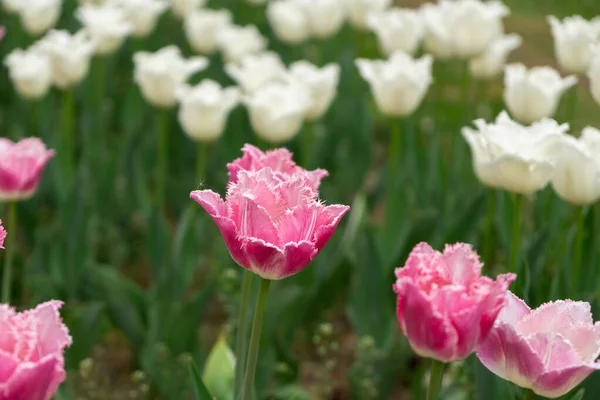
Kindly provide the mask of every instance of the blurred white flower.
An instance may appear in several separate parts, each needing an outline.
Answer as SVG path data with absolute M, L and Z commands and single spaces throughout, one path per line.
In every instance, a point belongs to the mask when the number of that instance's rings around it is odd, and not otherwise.
M 85 31 L 89 36 L 95 45 L 95 50 L 96 54 L 106 55 L 114 52 L 120 47 L 123 41 L 132 31 L 132 27 L 127 21 L 124 13 L 121 8 L 109 5 L 96 6 L 94 5 L 85 5 L 78 8 L 75 13 L 76 18 L 82 23 Z
M 553 116 L 557 109 L 560 98 L 565 91 L 577 83 L 577 78 L 572 75 L 562 79 L 557 71 L 550 67 L 534 67 L 528 70 L 523 64 L 510 64 L 505 67 L 504 88 L 504 100 L 509 111 L 514 118 L 525 124 L 530 124 L 541 119 Z
M 374 12 L 382 11 L 388 8 L 392 4 L 392 0 L 345 0 L 348 19 L 354 27 L 365 30 L 368 29 L 367 18 L 368 15 Z
M 296 82 L 307 90 L 310 97 L 310 103 L 306 113 L 306 120 L 313 121 L 320 119 L 328 110 L 336 94 L 339 81 L 340 69 L 339 65 L 335 64 L 329 64 L 321 68 L 305 60 L 301 60 L 294 63 L 289 67 L 288 78 Z
M 9 53 L 4 62 L 5 65 L 8 69 L 9 76 L 18 94 L 24 98 L 32 100 L 39 99 L 45 96 L 50 88 L 52 76 L 50 62 L 47 56 L 34 47 L 26 50 L 16 49 Z
M 270 2 L 267 6 L 266 14 L 270 25 L 277 38 L 282 42 L 289 44 L 297 44 L 306 40 L 309 36 L 309 24 L 307 18 L 301 5 L 293 1 L 287 0 L 276 0 Z
M 19 9 L 19 4 L 24 0 L 2 0 L 2 7 L 4 11 L 8 14 L 13 14 L 17 13 Z
M 587 74 L 590 81 L 590 88 L 592 96 L 600 106 L 600 44 L 592 47 L 592 60 L 589 68 Z
M 23 26 L 28 33 L 33 36 L 38 36 L 55 26 L 59 18 L 62 6 L 62 0 L 22 0 L 17 3 L 17 11 L 19 15 Z
M 165 0 L 113 0 L 109 3 L 121 7 L 123 10 L 127 21 L 132 27 L 132 35 L 136 37 L 146 37 L 154 30 L 158 22 L 159 17 L 169 7 L 169 3 Z
M 511 192 L 519 194 L 530 195 L 544 188 L 550 181 L 554 172 L 553 151 L 562 134 L 568 130 L 568 124 L 559 125 L 555 120 L 545 119 L 527 127 L 519 124 L 511 119 L 506 112 L 502 112 L 497 118 L 495 123 L 487 123 L 481 119 L 473 121 L 477 129 L 463 128 L 462 133 L 471 148 L 475 174 L 482 183 L 492 188 L 502 188 Z
M 415 53 L 422 39 L 424 31 L 423 21 L 420 13 L 416 10 L 408 9 L 393 8 L 385 11 L 371 13 L 367 18 L 367 22 L 369 27 L 377 36 L 380 48 L 384 55 L 389 56 L 394 52 L 399 50 L 412 55 Z
M 140 87 L 142 94 L 148 102 L 157 107 L 164 108 L 168 108 L 176 105 L 176 90 L 181 85 L 193 74 L 206 68 L 209 62 L 203 57 L 193 57 L 187 60 L 182 56 L 178 47 L 174 45 L 170 45 L 161 49 L 154 53 L 142 52 L 138 52 L 134 54 L 133 58 L 135 66 L 134 73 L 134 80 Z
M 68 89 L 79 83 L 88 73 L 90 64 L 90 59 L 94 51 L 94 45 L 83 31 L 73 34 L 63 30 L 52 30 L 41 40 L 35 45 L 49 57 L 52 73 L 52 80 L 54 85 L 63 90 Z
M 438 4 L 424 3 L 420 9 L 424 25 L 424 35 L 423 39 L 425 51 L 431 54 L 438 60 L 447 60 L 453 58 L 455 54 L 453 39 L 451 34 L 452 30 L 450 25 L 450 21 L 445 14 L 442 9 Z
M 557 195 L 567 202 L 578 205 L 584 205 L 593 203 L 600 199 L 600 130 L 587 126 L 582 132 L 581 136 L 577 139 L 567 134 L 562 135 L 560 141 L 555 147 L 555 169 L 551 184 Z
M 310 101 L 307 90 L 294 83 L 275 81 L 263 86 L 255 92 L 245 97 L 244 102 L 248 110 L 251 125 L 257 136 L 271 143 L 281 143 L 292 139 L 301 129 Z
M 229 112 L 240 102 L 240 92 L 238 88 L 233 87 L 223 88 L 216 82 L 209 79 L 205 79 L 197 85 L 192 87 L 185 85 L 181 87 L 177 90 L 177 98 L 180 104 L 178 115 L 178 119 L 185 133 L 193 139 L 204 142 L 210 142 L 219 138 L 222 134 L 224 130 Z
M 498 38 L 482 53 L 469 61 L 469 67 L 473 77 L 481 79 L 491 79 L 500 76 L 503 72 L 508 54 L 520 46 L 522 42 L 522 40 L 520 36 L 516 34 L 509 34 Z
M 560 66 L 568 73 L 581 74 L 585 73 L 589 67 L 592 55 L 591 45 L 600 40 L 600 17 L 587 21 L 580 16 L 574 16 L 565 18 L 562 22 L 553 16 L 549 16 L 548 20 L 551 26 L 552 33 L 554 40 L 554 47 L 557 60 Z
M 206 4 L 207 0 L 171 0 L 171 6 L 173 14 L 179 18 L 184 18 L 191 13 L 196 10 L 202 8 Z
M 217 34 L 217 44 L 226 62 L 238 62 L 247 55 L 254 54 L 263 51 L 267 46 L 267 39 L 261 35 L 256 26 L 252 25 L 244 26 L 231 25 L 226 27 Z
M 278 54 L 274 52 L 266 52 L 262 53 L 247 55 L 238 63 L 227 63 L 224 68 L 227 74 L 238 83 L 239 86 L 246 92 L 253 92 L 265 84 L 278 78 L 282 78 L 286 73 L 286 68 Z
M 417 60 L 402 52 L 396 52 L 387 60 L 375 60 L 359 59 L 355 61 L 361 75 L 369 84 L 377 105 L 381 112 L 388 116 L 403 117 L 412 114 L 420 104 L 426 93 L 432 81 L 431 70 L 433 58 L 428 54 Z
M 344 4 L 344 0 L 288 0 L 300 5 L 305 15 L 311 37 L 322 39 L 330 37 L 339 31 L 346 17 L 346 10 Z
M 191 12 L 187 15 L 184 21 L 184 30 L 188 41 L 193 50 L 198 53 L 208 55 L 214 53 L 217 49 L 217 34 L 232 24 L 232 14 L 227 10 L 220 10 L 200 9 Z

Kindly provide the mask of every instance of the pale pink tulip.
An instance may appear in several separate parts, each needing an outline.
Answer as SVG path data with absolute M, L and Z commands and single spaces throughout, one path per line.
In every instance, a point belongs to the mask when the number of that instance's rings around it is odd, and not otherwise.
M 42 173 L 46 164 L 55 154 L 54 150 L 47 149 L 43 142 L 36 138 L 24 138 L 17 143 L 5 138 L 0 138 L 0 200 L 19 200 L 26 199 L 32 196 L 38 187 Z
M 230 182 L 225 201 L 216 193 L 210 190 L 194 191 L 189 196 L 201 205 L 210 215 L 217 225 L 232 257 L 239 265 L 266 279 L 279 280 L 299 272 L 309 264 L 330 239 L 343 215 L 350 209 L 347 205 L 334 205 L 326 206 L 317 199 L 317 193 L 313 188 L 314 177 L 302 171 L 294 174 L 282 174 L 268 167 L 256 171 L 238 170 L 236 176 L 236 182 Z
M 464 359 L 469 356 L 486 337 L 493 326 L 494 322 L 504 303 L 505 294 L 511 282 L 517 277 L 513 274 L 502 274 L 495 280 L 481 275 L 482 264 L 478 256 L 468 244 L 447 245 L 443 253 L 434 250 L 426 243 L 420 243 L 411 252 L 404 267 L 396 269 L 395 273 L 397 278 L 394 289 L 397 295 L 397 315 L 400 326 L 413 349 L 418 355 L 446 362 Z
M 19 313 L 7 305 L 0 305 L 0 400 L 50 400 L 65 376 L 63 352 L 72 342 L 66 327 L 62 322 L 59 313 L 62 302 L 56 301 L 50 301 L 39 305 L 34 309 Z
M 523 301 L 510 292 L 507 292 L 505 306 L 499 316 L 490 334 L 477 351 L 477 356 L 486 367 L 495 374 L 524 388 L 531 389 L 537 394 L 549 398 L 557 398 L 569 392 L 595 370 L 600 369 L 600 364 L 596 360 L 600 354 L 600 322 L 593 322 L 589 303 L 568 300 L 549 302 L 533 310 Z
M 328 177 L 328 171 L 321 169 L 317 169 L 313 171 L 306 171 L 295 163 L 292 158 L 292 153 L 284 148 L 280 148 L 264 152 L 252 145 L 247 144 L 242 148 L 243 156 L 228 164 L 230 182 L 237 182 L 237 176 L 239 171 L 243 170 L 256 171 L 266 167 L 271 168 L 275 173 L 292 174 L 300 172 L 306 172 L 310 185 L 314 190 L 318 190 L 322 178 Z

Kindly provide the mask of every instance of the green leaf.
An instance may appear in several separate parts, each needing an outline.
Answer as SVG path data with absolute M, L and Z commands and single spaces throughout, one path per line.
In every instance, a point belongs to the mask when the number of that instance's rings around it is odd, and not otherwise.
M 193 386 L 196 400 L 212 400 L 213 398 L 201 379 L 200 374 L 194 362 L 192 360 L 189 364 L 189 369 L 191 377 L 193 382 Z
M 229 347 L 224 336 L 221 336 L 213 347 L 209 355 L 205 365 L 202 378 L 210 392 L 219 400 L 232 400 L 234 397 L 233 389 L 235 364 L 236 361 L 233 353 Z
M 313 398 L 309 392 L 303 388 L 297 385 L 288 385 L 276 390 L 273 394 L 273 398 L 277 400 L 309 400 Z

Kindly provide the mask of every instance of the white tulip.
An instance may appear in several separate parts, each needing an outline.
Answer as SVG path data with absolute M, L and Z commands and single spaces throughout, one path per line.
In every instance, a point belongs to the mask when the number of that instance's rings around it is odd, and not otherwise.
M 382 11 L 388 8 L 392 4 L 392 0 L 345 0 L 346 4 L 346 9 L 349 20 L 354 27 L 364 30 L 368 29 L 367 16 L 372 13 Z
M 21 0 L 17 5 L 17 11 L 20 16 L 22 25 L 29 34 L 33 36 L 38 36 L 55 26 L 59 18 L 62 6 L 62 0 Z
M 523 64 L 510 64 L 505 67 L 504 88 L 504 100 L 511 115 L 524 124 L 530 124 L 541 119 L 553 116 L 557 109 L 560 98 L 565 91 L 577 83 L 577 78 L 572 75 L 562 79 L 558 72 L 550 67 L 534 67 L 528 70 Z
M 109 3 L 120 7 L 123 9 L 127 22 L 132 26 L 132 35 L 139 38 L 148 36 L 155 28 L 158 22 L 159 17 L 169 7 L 169 3 L 165 0 L 113 0 Z
M 134 72 L 134 80 L 140 87 L 142 94 L 148 102 L 157 107 L 164 108 L 168 108 L 176 105 L 176 90 L 180 86 L 193 74 L 206 68 L 208 64 L 207 58 L 201 57 L 193 57 L 187 60 L 182 56 L 179 48 L 174 45 L 170 45 L 161 49 L 154 53 L 142 52 L 135 53 L 133 57 L 135 67 Z
M 377 105 L 381 112 L 388 116 L 399 117 L 404 117 L 413 113 L 420 104 L 426 93 L 432 81 L 431 71 L 433 59 L 429 54 L 417 60 L 402 52 L 396 52 L 387 60 L 375 60 L 359 59 L 355 61 L 361 75 L 369 84 Z
M 191 13 L 196 10 L 202 8 L 206 4 L 207 0 L 171 0 L 171 5 L 173 14 L 179 18 L 184 18 Z
M 592 96 L 600 106 L 600 44 L 592 48 L 593 53 L 592 60 L 589 68 L 587 74 L 590 81 L 590 88 Z
M 193 139 L 204 142 L 211 142 L 219 138 L 222 134 L 224 130 L 229 112 L 240 102 L 240 93 L 239 89 L 234 87 L 222 88 L 217 82 L 207 79 L 193 87 L 183 86 L 178 89 L 177 95 L 180 105 L 178 116 L 179 121 L 185 133 Z
M 90 59 L 94 51 L 94 45 L 82 30 L 73 35 L 66 31 L 51 30 L 36 46 L 48 56 L 51 64 L 53 84 L 57 87 L 64 90 L 72 87 L 77 84 L 88 74 L 90 63 Z
M 421 8 L 421 14 L 423 18 L 424 26 L 424 34 L 423 41 L 426 52 L 432 54 L 437 60 L 447 60 L 455 57 L 455 46 L 452 35 L 452 29 L 450 25 L 450 20 L 438 4 L 425 3 Z
M 8 14 L 14 14 L 18 13 L 19 7 L 23 0 L 2 0 L 2 7 L 4 11 Z
M 238 62 L 247 55 L 259 53 L 267 47 L 267 39 L 261 35 L 256 26 L 250 25 L 241 27 L 241 26 L 232 25 L 227 27 L 217 34 L 217 44 L 226 62 Z
M 340 69 L 339 65 L 335 64 L 329 64 L 321 68 L 314 65 L 307 61 L 301 60 L 292 64 L 289 69 L 288 78 L 305 87 L 309 94 L 310 98 L 310 103 L 306 113 L 306 120 L 313 121 L 320 119 L 328 110 L 336 94 L 339 81 Z
M 343 0 L 290 0 L 301 6 L 306 18 L 311 37 L 322 39 L 330 37 L 339 31 L 346 17 L 346 12 Z
M 399 50 L 412 55 L 416 52 L 424 33 L 423 21 L 420 13 L 415 10 L 406 9 L 393 8 L 385 11 L 373 13 L 367 17 L 367 22 L 370 29 L 376 34 L 381 51 L 387 56 Z
M 106 55 L 114 52 L 120 47 L 126 37 L 131 33 L 133 28 L 127 21 L 125 14 L 121 8 L 110 5 L 94 6 L 96 5 L 86 5 L 79 7 L 76 11 L 75 16 L 82 24 L 85 30 L 96 46 L 95 49 L 96 54 Z
M 600 39 L 600 18 L 596 18 L 588 22 L 580 16 L 567 17 L 562 22 L 553 16 L 549 16 L 548 20 L 551 26 L 552 33 L 554 40 L 554 46 L 556 57 L 560 66 L 568 73 L 579 74 L 585 73 L 589 67 L 592 55 L 591 45 Z
M 508 54 L 520 46 L 522 42 L 522 40 L 520 36 L 516 34 L 510 34 L 498 38 L 482 53 L 469 61 L 469 67 L 473 77 L 481 79 L 491 79 L 500 76 L 503 72 Z
M 551 184 L 557 195 L 564 200 L 577 205 L 585 205 L 593 203 L 600 199 L 600 130 L 590 127 L 586 127 L 578 139 L 566 134 L 561 137 L 561 141 L 556 146 L 555 159 L 556 165 Z
M 309 24 L 307 18 L 301 5 L 289 0 L 277 0 L 269 2 L 266 12 L 269 23 L 276 37 L 282 42 L 288 44 L 297 44 L 306 40 L 309 36 Z
M 511 192 L 519 194 L 530 195 L 544 188 L 550 181 L 554 172 L 553 151 L 560 138 L 568 129 L 568 124 L 559 125 L 555 120 L 545 119 L 530 126 L 523 126 L 512 120 L 506 112 L 502 112 L 497 118 L 495 122 L 489 124 L 480 119 L 473 122 L 477 129 L 463 128 L 462 133 L 471 148 L 475 174 L 482 183 L 492 188 L 502 188 Z
M 47 56 L 34 47 L 27 50 L 15 49 L 6 58 L 4 63 L 8 70 L 9 76 L 18 94 L 24 98 L 33 100 L 42 98 L 46 95 L 51 85 L 52 76 L 50 62 Z
M 232 14 L 227 10 L 221 10 L 199 9 L 188 14 L 184 21 L 184 30 L 188 41 L 193 50 L 201 54 L 208 55 L 214 53 L 217 49 L 217 34 L 232 24 Z
M 248 110 L 251 125 L 256 134 L 261 138 L 271 143 L 281 143 L 292 139 L 301 129 L 310 101 L 306 89 L 295 84 L 287 82 L 275 81 L 265 85 L 253 93 L 244 98 L 244 102 Z
M 283 77 L 286 73 L 286 68 L 278 54 L 273 52 L 263 52 L 265 53 L 252 54 L 245 57 L 238 63 L 227 63 L 224 68 L 227 74 L 238 83 L 239 86 L 246 92 L 254 92 L 265 84 L 273 80 Z

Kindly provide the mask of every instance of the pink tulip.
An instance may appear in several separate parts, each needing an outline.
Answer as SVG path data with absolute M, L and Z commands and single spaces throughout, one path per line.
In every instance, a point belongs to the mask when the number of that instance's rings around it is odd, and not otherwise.
M 50 301 L 39 305 L 34 309 L 19 313 L 7 305 L 0 305 L 0 400 L 49 400 L 65 377 L 63 353 L 65 348 L 69 346 L 72 341 L 66 326 L 62 323 L 59 313 L 62 302 L 58 301 Z
M 404 267 L 396 269 L 395 273 L 397 278 L 394 288 L 397 295 L 397 315 L 400 326 L 413 349 L 418 355 L 446 362 L 464 359 L 471 354 L 486 337 L 493 326 L 494 322 L 504 303 L 505 294 L 511 282 L 517 277 L 513 274 L 504 274 L 499 276 L 496 281 L 481 275 L 482 264 L 478 256 L 468 244 L 447 245 L 443 253 L 434 250 L 426 243 L 420 243 L 412 250 Z
M 247 143 L 243 148 L 243 156 L 228 164 L 230 182 L 237 182 L 238 173 L 243 170 L 256 171 L 266 167 L 271 168 L 275 173 L 292 174 L 300 172 L 306 172 L 310 185 L 314 190 L 318 190 L 321 179 L 328 177 L 328 172 L 322 169 L 318 169 L 310 172 L 297 165 L 292 158 L 292 153 L 284 148 L 275 149 L 263 152 L 258 148 Z
M 4 249 L 4 242 L 6 238 L 7 234 L 7 233 L 3 225 L 2 226 L 2 222 L 0 219 L 0 248 L 3 249 Z
M 210 215 L 217 225 L 232 257 L 239 265 L 266 279 L 278 280 L 297 273 L 307 266 L 330 239 L 343 215 L 349 210 L 349 206 L 339 205 L 324 206 L 317 198 L 317 192 L 313 189 L 314 177 L 303 171 L 293 174 L 282 174 L 268 167 L 256 171 L 239 170 L 236 174 L 236 183 L 230 182 L 225 201 L 216 193 L 210 190 L 194 191 L 189 196 L 201 205 Z
M 0 40 L 4 37 L 5 33 L 5 28 L 2 26 L 0 26 Z
M 54 150 L 48 150 L 42 141 L 36 138 L 26 138 L 16 143 L 6 138 L 0 138 L 0 200 L 21 200 L 31 197 L 36 190 L 39 184 L 43 170 L 46 164 L 55 154 Z
M 495 374 L 524 388 L 531 389 L 537 394 L 549 398 L 557 398 L 567 393 L 584 380 L 587 376 L 600 367 L 596 360 L 600 353 L 600 322 L 593 322 L 589 303 L 566 300 L 547 303 L 533 310 L 523 301 L 509 291 L 506 295 L 506 304 L 499 316 L 490 334 L 477 351 L 477 356 L 486 367 Z

